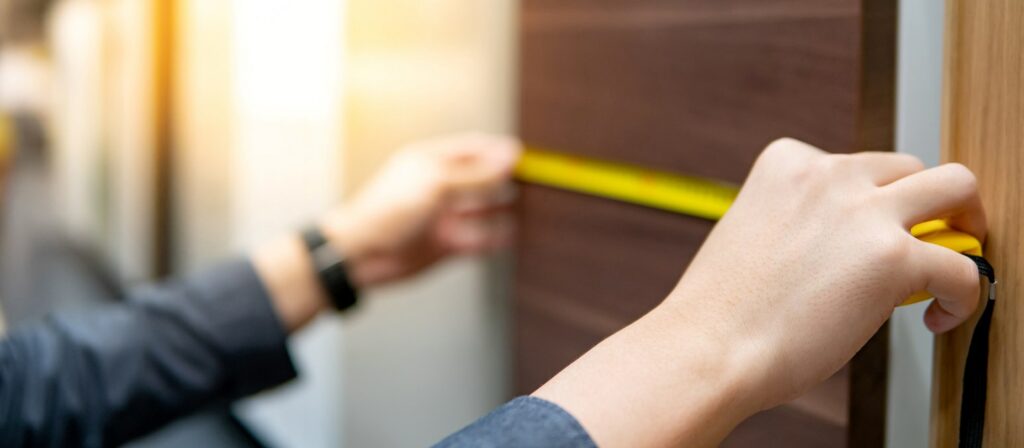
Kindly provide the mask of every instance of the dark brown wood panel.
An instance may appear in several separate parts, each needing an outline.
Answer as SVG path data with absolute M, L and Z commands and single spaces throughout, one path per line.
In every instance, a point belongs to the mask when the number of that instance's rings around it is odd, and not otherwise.
M 534 390 L 587 349 L 626 324 L 622 319 L 600 313 L 595 313 L 584 307 L 567 305 L 546 294 L 536 294 L 539 300 L 521 303 L 516 309 L 515 319 L 522 323 L 516 333 L 518 346 L 535 348 L 527 357 L 530 361 L 517 363 L 515 374 L 521 390 Z M 850 389 L 849 368 L 842 370 L 831 378 L 801 397 L 784 407 L 798 410 L 831 426 L 846 426 L 849 420 L 849 411 L 846 405 L 846 399 Z M 526 289 L 523 295 L 533 295 L 537 292 Z
M 519 245 L 521 254 L 517 277 L 518 347 L 525 349 L 535 347 L 542 348 L 523 355 L 517 365 L 516 390 L 532 391 L 559 370 L 606 336 L 625 326 L 661 301 L 673 287 L 681 270 L 693 256 L 712 224 L 707 221 L 542 187 L 524 185 L 521 192 L 522 221 Z M 637 262 L 641 260 L 660 260 L 660 263 Z M 635 267 L 642 264 L 649 268 L 639 271 Z
M 534 186 L 523 186 L 521 197 L 523 210 L 520 248 L 530 259 L 529 263 L 519 263 L 519 286 L 553 294 L 558 301 L 568 302 L 613 316 L 623 325 L 637 318 L 662 300 L 674 286 L 682 270 L 696 252 L 712 225 L 709 221 L 563 191 Z M 552 278 L 553 273 L 564 277 L 566 281 L 558 281 Z M 529 295 L 522 295 L 523 300 L 530 300 Z M 544 254 L 535 258 L 529 254 Z
M 860 65 L 861 16 L 858 1 L 607 1 L 598 6 L 592 0 L 525 0 L 522 19 L 521 132 L 531 143 L 738 182 L 743 179 L 758 151 L 770 141 L 786 134 L 835 151 L 851 151 L 857 147 L 861 76 Z
M 760 149 L 776 137 L 792 136 L 836 152 L 890 148 L 892 140 L 895 39 L 895 2 L 883 0 L 523 0 L 521 13 L 520 132 L 525 142 L 557 150 L 741 183 Z M 535 186 L 523 186 L 521 236 L 517 274 L 515 349 L 516 392 L 528 393 L 589 348 L 655 306 L 669 292 L 711 228 L 707 221 Z M 884 436 L 886 333 L 882 332 L 848 369 L 792 404 L 762 413 L 740 426 L 726 444 L 730 446 L 880 446 Z

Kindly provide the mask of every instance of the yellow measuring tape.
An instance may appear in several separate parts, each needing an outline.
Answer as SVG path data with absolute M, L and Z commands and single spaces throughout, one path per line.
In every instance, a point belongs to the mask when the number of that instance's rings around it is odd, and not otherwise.
M 630 203 L 711 220 L 719 220 L 732 204 L 739 190 L 735 185 L 701 178 L 654 170 L 632 165 L 570 155 L 531 147 L 525 151 L 516 169 L 516 176 L 522 181 Z M 971 235 L 951 229 L 944 220 L 933 220 L 912 227 L 911 234 L 923 241 L 943 246 L 958 252 L 981 256 L 982 250 L 979 241 Z M 922 291 L 911 296 L 903 305 L 919 302 L 932 297 L 928 292 Z

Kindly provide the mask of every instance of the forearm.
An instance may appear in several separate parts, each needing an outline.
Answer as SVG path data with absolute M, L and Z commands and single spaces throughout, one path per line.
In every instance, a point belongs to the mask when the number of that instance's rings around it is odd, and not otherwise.
M 600 446 L 715 446 L 742 420 L 760 408 L 755 395 L 748 387 L 753 382 L 746 370 L 753 348 L 748 349 L 717 336 L 703 323 L 683 314 L 674 300 L 670 299 L 647 315 L 599 344 L 536 391 L 533 395 L 557 403 L 576 417 Z
M 6 417 L 0 420 L 0 446 L 42 445 L 106 446 L 120 444 L 214 402 L 235 399 L 281 383 L 296 376 L 285 345 L 285 333 L 258 277 L 247 262 L 234 262 L 187 279 L 137 290 L 123 303 L 89 312 L 58 315 L 41 324 L 18 329 L 0 343 L 0 404 Z
M 9 417 L 0 422 L 0 446 L 19 446 L 30 441 L 34 444 L 99 446 L 122 443 L 214 402 L 235 399 L 281 383 L 296 376 L 285 345 L 287 335 L 312 319 L 328 303 L 307 251 L 297 235 L 273 242 L 257 249 L 250 262 L 234 262 L 192 277 L 134 291 L 123 303 L 91 312 L 59 315 L 42 324 L 16 331 L 0 342 L 0 406 Z

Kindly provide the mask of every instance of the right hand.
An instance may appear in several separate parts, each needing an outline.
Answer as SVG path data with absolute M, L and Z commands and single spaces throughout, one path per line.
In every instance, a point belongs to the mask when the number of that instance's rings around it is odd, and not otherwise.
M 772 143 L 759 158 L 735 203 L 718 223 L 670 296 L 644 317 L 599 344 L 536 391 L 533 395 L 555 402 L 576 417 L 600 446 L 717 446 L 734 426 L 754 413 L 792 399 L 836 372 L 869 340 L 902 301 L 916 291 L 927 290 L 937 296 L 924 317 L 930 330 L 943 333 L 965 321 L 977 307 L 980 284 L 976 266 L 970 259 L 951 250 L 917 240 L 908 231 L 913 224 L 937 218 L 947 218 L 952 226 L 984 240 L 986 223 L 973 174 L 960 164 L 949 164 L 926 170 L 919 160 L 904 154 L 878 153 L 831 155 L 799 141 L 784 139 Z
M 976 266 L 969 258 L 945 248 L 917 240 L 908 232 L 912 225 L 935 218 L 947 218 L 953 226 L 984 240 L 986 224 L 974 174 L 960 164 L 948 164 L 926 170 L 918 159 L 904 154 L 868 152 L 834 156 L 796 140 L 784 139 L 772 143 L 759 158 L 734 205 L 711 234 L 665 305 L 678 308 L 737 351 L 754 355 L 750 372 L 759 372 L 762 389 L 770 392 L 762 405 L 772 406 L 793 398 L 836 372 L 869 340 L 902 301 L 916 291 L 927 290 L 937 297 L 925 313 L 925 324 L 938 334 L 965 322 L 979 304 L 979 278 Z

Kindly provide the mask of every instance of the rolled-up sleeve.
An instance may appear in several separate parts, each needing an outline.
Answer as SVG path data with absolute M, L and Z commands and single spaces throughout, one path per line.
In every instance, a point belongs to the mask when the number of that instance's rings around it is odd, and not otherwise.
M 86 312 L 58 314 L 40 324 L 17 329 L 0 342 L 0 446 L 114 446 L 144 434 L 174 419 L 218 401 L 235 399 L 280 384 L 297 375 L 286 347 L 286 333 L 271 304 L 268 294 L 249 261 L 237 261 L 186 279 L 136 290 L 122 303 Z
M 557 405 L 548 401 L 530 396 L 525 396 L 514 399 L 440 442 L 434 447 L 449 448 L 476 447 L 542 447 L 565 448 L 592 448 L 596 446 L 586 431 L 573 416 Z

